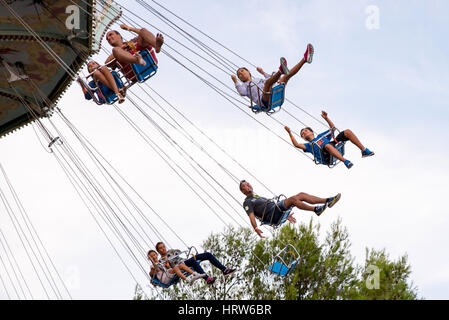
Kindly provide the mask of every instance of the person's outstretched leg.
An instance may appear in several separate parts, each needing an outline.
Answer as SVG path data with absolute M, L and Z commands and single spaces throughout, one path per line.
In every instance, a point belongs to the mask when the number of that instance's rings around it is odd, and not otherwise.
M 266 80 L 264 85 L 262 98 L 265 102 L 269 103 L 271 98 L 271 90 L 274 84 L 280 79 L 281 75 L 282 75 L 280 71 L 276 72 L 276 73 Z
M 347 129 L 342 132 L 346 138 L 347 139 L 353 143 L 355 145 L 362 151 L 363 151 L 366 149 L 362 144 L 358 138 L 350 129 Z
M 173 272 L 181 278 L 182 280 L 186 280 L 187 279 L 185 275 L 183 274 L 178 266 L 174 266 L 176 267 L 170 268 L 172 269 L 168 271 L 171 273 L 173 273 Z M 191 269 L 192 273 L 194 272 Z M 172 272 L 170 272 L 171 270 Z
M 155 35 L 143 27 L 138 33 L 139 37 L 138 39 L 140 46 L 144 48 L 150 46 L 154 48 L 157 54 L 158 53 L 159 53 L 164 42 L 164 37 L 160 34 Z
M 342 132 L 342 133 L 346 139 L 350 141 L 359 148 L 362 152 L 362 157 L 367 157 L 375 155 L 373 154 L 375 153 L 371 151 L 362 144 L 358 138 L 350 129 L 347 129 Z
M 230 275 L 236 271 L 237 270 L 230 267 L 228 267 L 224 266 L 215 256 L 208 252 L 205 252 L 194 256 L 196 259 L 202 261 L 208 261 L 214 266 L 220 270 L 222 271 L 223 275 L 227 276 Z
M 187 272 L 190 274 L 192 274 L 196 271 L 194 271 L 185 264 L 183 263 L 180 264 L 176 267 L 179 267 L 179 269 Z
M 138 64 L 144 66 L 147 64 L 140 54 L 136 54 L 134 55 L 127 51 L 123 49 L 118 47 L 114 47 L 112 50 L 113 54 L 114 57 L 119 61 L 123 63 L 132 64 Z
M 291 69 L 289 74 L 282 77 L 280 81 L 285 84 L 287 84 L 290 79 L 297 74 L 302 67 L 305 63 L 305 61 L 303 58 L 300 62 Z
M 188 267 L 189 267 L 195 271 L 202 274 L 205 274 L 205 272 L 197 261 L 197 260 L 193 258 L 190 258 L 186 260 L 185 259 L 184 264 Z
M 123 103 L 124 99 L 122 94 L 119 90 L 116 84 L 114 77 L 108 68 L 104 67 L 99 69 L 98 69 L 93 75 L 96 81 L 99 81 L 106 85 L 106 86 L 116 94 L 119 99 L 119 103 Z
M 195 255 L 196 260 L 203 261 L 208 261 L 214 266 L 219 269 L 223 272 L 226 268 L 225 266 L 221 264 L 215 256 L 208 252 L 203 252 L 205 253 L 200 253 L 202 254 Z
M 314 207 L 308 205 L 305 203 L 314 204 L 325 204 L 327 199 L 314 196 L 301 192 L 301 193 L 286 199 L 285 202 L 285 206 L 288 208 L 294 206 L 302 210 L 310 211 L 314 211 Z
M 331 144 L 328 144 L 324 147 L 327 152 L 334 157 L 343 162 L 347 161 L 346 160 L 338 150 Z
M 344 158 L 340 152 L 332 145 L 330 144 L 328 144 L 324 147 L 327 152 L 334 157 L 343 162 L 348 169 L 350 169 L 353 167 L 353 163 L 350 161 Z
M 287 208 L 294 206 L 302 210 L 308 211 L 312 211 L 319 216 L 323 213 L 327 206 L 327 204 L 334 198 L 321 198 L 305 193 L 300 193 L 292 197 L 286 199 L 284 203 Z M 305 203 L 314 204 L 323 204 L 325 205 L 313 207 Z M 339 196 L 337 200 L 338 202 Z
M 215 281 L 215 279 L 207 275 L 207 273 L 205 272 L 197 261 L 197 259 L 191 258 L 190 258 L 185 261 L 184 260 L 185 265 L 186 265 L 196 271 L 196 272 L 200 274 L 204 274 L 203 278 L 206 282 L 208 284 L 213 284 Z M 198 259 L 198 260 L 202 261 L 199 259 Z
M 157 34 L 156 36 L 151 32 L 145 28 L 140 28 L 142 29 L 130 27 L 122 23 L 121 27 L 122 29 L 134 32 L 138 35 L 138 41 L 139 45 L 143 48 L 145 48 L 149 46 L 153 47 L 157 53 L 159 53 L 164 42 L 164 38 L 161 34 Z
M 296 65 L 289 71 L 291 72 L 283 77 L 282 76 L 281 82 L 287 84 L 290 79 L 298 73 L 305 63 L 311 63 L 313 59 L 314 49 L 312 45 L 308 44 L 306 51 L 304 54 L 304 58 Z

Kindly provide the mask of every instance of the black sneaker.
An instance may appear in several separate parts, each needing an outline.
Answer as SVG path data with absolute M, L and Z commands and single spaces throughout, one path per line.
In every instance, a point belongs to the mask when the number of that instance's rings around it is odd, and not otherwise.
M 236 272 L 236 269 L 233 269 L 229 267 L 228 267 L 223 271 L 223 275 L 226 276 L 228 276 Z

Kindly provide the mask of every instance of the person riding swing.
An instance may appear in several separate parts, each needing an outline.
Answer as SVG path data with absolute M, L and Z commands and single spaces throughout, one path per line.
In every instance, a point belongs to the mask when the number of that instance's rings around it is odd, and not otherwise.
M 281 64 L 278 71 L 271 75 L 267 74 L 262 68 L 258 67 L 257 71 L 264 76 L 264 79 L 253 77 L 248 69 L 244 67 L 239 68 L 236 73 L 237 77 L 233 74 L 231 77 L 235 85 L 237 92 L 242 96 L 250 97 L 253 111 L 259 111 L 271 112 L 273 107 L 272 95 L 275 93 L 271 90 L 276 83 L 280 83 L 285 86 L 294 75 L 296 75 L 305 63 L 312 63 L 314 53 L 314 49 L 312 45 L 308 43 L 307 49 L 302 60 L 290 70 L 287 68 L 287 62 L 285 58 L 280 59 Z M 282 93 L 281 101 L 277 104 L 282 104 L 284 95 Z M 257 104 L 258 108 L 253 108 L 253 104 Z
M 337 143 L 342 142 L 350 141 L 360 149 L 362 154 L 362 158 L 374 156 L 374 153 L 363 145 L 355 134 L 349 129 L 347 129 L 341 132 L 334 138 L 334 133 L 336 129 L 333 122 L 329 118 L 327 112 L 323 111 L 321 115 L 328 124 L 331 129 L 320 134 L 316 137 L 313 131 L 310 127 L 303 128 L 300 132 L 301 137 L 309 143 L 301 144 L 297 142 L 290 128 L 286 126 L 285 129 L 289 134 L 293 144 L 295 147 L 300 149 L 307 153 L 311 153 L 315 155 L 317 151 L 315 146 L 315 142 L 319 141 L 320 143 L 319 149 L 323 150 L 324 155 L 328 157 L 331 156 L 343 162 L 348 169 L 352 168 L 353 163 L 345 158 L 344 159 L 344 154 L 340 153 L 335 147 Z
M 106 65 L 115 59 L 121 66 L 123 74 L 132 82 L 137 82 L 136 76 L 133 71 L 131 65 L 147 66 L 147 63 L 140 53 L 146 50 L 151 53 L 151 57 L 155 64 L 157 64 L 157 59 L 152 49 L 159 53 L 164 42 L 164 38 L 161 34 L 157 34 L 156 36 L 145 28 L 140 29 L 131 27 L 124 24 L 119 26 L 124 30 L 130 31 L 136 33 L 138 36 L 127 42 L 124 42 L 123 38 L 119 32 L 115 30 L 111 30 L 106 34 L 106 38 L 109 44 L 113 47 L 112 54 L 106 59 Z
M 262 234 L 263 232 L 257 226 L 256 218 L 262 221 L 270 221 L 274 224 L 278 223 L 284 212 L 289 210 L 294 207 L 302 210 L 314 212 L 318 217 L 324 212 L 326 208 L 331 208 L 342 198 L 340 193 L 333 197 L 327 198 L 321 198 L 304 193 L 300 193 L 294 196 L 285 199 L 275 203 L 269 199 L 259 196 L 254 193 L 253 188 L 249 182 L 242 180 L 239 186 L 240 190 L 246 197 L 243 204 L 244 209 L 248 215 L 252 226 L 259 237 L 263 238 Z M 286 220 L 292 223 L 296 223 L 296 220 L 293 216 L 294 213 L 290 213 Z M 318 206 L 311 206 L 307 204 L 323 204 Z

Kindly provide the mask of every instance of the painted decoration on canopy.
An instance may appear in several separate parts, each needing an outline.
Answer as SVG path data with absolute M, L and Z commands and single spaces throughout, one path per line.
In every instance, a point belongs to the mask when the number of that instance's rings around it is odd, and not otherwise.
M 54 52 L 67 67 L 77 72 L 90 56 L 92 52 L 91 34 L 93 30 L 93 17 L 95 5 L 93 0 L 88 1 L 82 0 L 75 1 L 67 0 L 23 0 L 19 1 L 11 0 L 0 0 L 0 137 L 17 129 L 27 124 L 34 119 L 25 105 L 30 105 L 38 117 L 47 116 L 51 110 L 47 104 L 55 105 L 61 95 L 72 81 L 72 76 L 56 60 L 50 53 Z

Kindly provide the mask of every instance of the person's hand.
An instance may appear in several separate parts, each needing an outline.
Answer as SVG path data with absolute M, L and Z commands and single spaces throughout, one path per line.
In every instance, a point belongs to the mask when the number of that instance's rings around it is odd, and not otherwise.
M 287 126 L 285 126 L 284 129 L 290 134 L 291 133 L 291 129 Z
M 238 81 L 236 76 L 235 75 L 231 75 L 231 77 L 234 83 L 237 83 Z
M 125 24 L 121 24 L 120 27 L 120 28 L 124 30 L 129 31 L 130 27 Z
M 288 217 L 287 219 L 289 222 L 294 224 L 295 222 L 296 224 L 296 220 L 293 216 L 294 213 L 291 213 Z
M 257 67 L 256 69 L 259 73 L 264 74 L 265 74 L 264 70 L 260 67 Z
M 328 115 L 326 111 L 322 111 L 322 112 L 321 116 L 325 119 L 329 118 L 328 117 Z
M 254 229 L 256 233 L 257 233 L 259 237 L 263 239 L 264 238 L 266 237 L 262 236 L 263 233 L 262 230 L 258 229 L 260 228 L 256 228 Z

